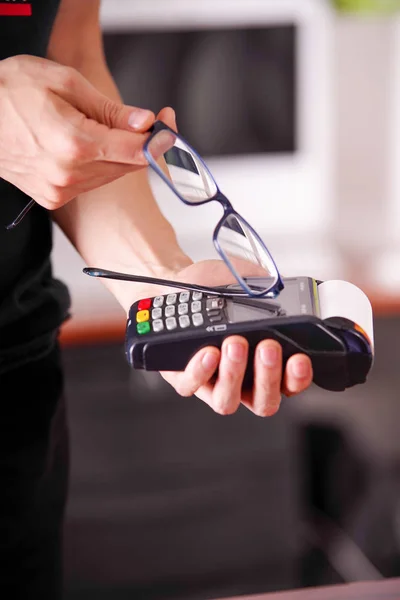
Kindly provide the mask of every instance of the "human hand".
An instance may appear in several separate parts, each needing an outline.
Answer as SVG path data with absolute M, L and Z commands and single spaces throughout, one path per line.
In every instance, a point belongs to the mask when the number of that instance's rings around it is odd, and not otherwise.
M 255 376 L 253 390 L 242 391 L 242 384 L 248 358 L 248 341 L 237 335 L 225 339 L 220 350 L 212 346 L 201 349 L 190 361 L 184 372 L 166 372 L 160 373 L 182 397 L 195 395 L 209 405 L 215 412 L 225 415 L 235 413 L 241 403 L 258 416 L 272 416 L 279 409 L 282 393 L 289 397 L 305 390 L 312 382 L 312 365 L 308 356 L 300 354 L 294 355 L 287 362 L 283 379 L 282 376 L 282 350 L 280 344 L 273 340 L 264 340 L 258 344 L 255 354 L 254 365 Z M 177 273 L 166 275 L 169 279 L 206 286 L 216 286 L 228 283 L 226 276 L 227 272 L 225 265 L 222 260 L 207 260 L 189 265 Z M 141 285 L 137 290 L 137 299 L 168 293 L 164 287 Z M 211 380 L 218 367 L 218 376 L 216 380 Z
M 46 208 L 52 210 L 60 207 L 83 192 L 97 188 L 148 164 L 141 150 L 147 137 L 146 132 L 154 122 L 155 116 L 151 111 L 139 109 L 114 102 L 99 92 L 76 70 L 45 59 L 28 56 L 16 56 L 0 61 L 0 177 L 13 184 Z M 157 116 L 171 126 L 175 127 L 174 112 L 167 108 Z

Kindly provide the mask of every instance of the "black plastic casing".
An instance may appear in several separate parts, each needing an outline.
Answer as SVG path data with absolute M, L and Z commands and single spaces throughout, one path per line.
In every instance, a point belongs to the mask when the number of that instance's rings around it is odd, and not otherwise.
M 227 324 L 226 330 L 222 332 L 190 329 L 184 332 L 164 332 L 159 336 L 139 336 L 136 332 L 135 316 L 138 302 L 131 307 L 126 329 L 125 350 L 127 359 L 132 368 L 153 371 L 182 371 L 197 351 L 206 346 L 214 346 L 219 348 L 226 337 L 237 334 L 246 338 L 249 343 L 249 359 L 243 385 L 244 390 L 252 387 L 253 377 L 254 352 L 258 343 L 265 339 L 275 339 L 281 344 L 283 353 L 283 367 L 292 355 L 299 353 L 307 354 L 311 359 L 313 367 L 313 382 L 320 387 L 332 391 L 342 391 L 357 384 L 364 383 L 373 363 L 373 349 L 366 335 L 356 329 L 356 325 L 347 319 L 339 317 L 322 320 L 315 316 L 280 317 L 241 323 Z

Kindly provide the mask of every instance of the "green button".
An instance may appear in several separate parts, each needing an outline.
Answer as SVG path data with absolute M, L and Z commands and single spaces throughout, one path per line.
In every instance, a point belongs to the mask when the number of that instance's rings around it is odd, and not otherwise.
M 145 334 L 149 332 L 150 332 L 151 326 L 150 328 L 150 324 L 147 320 L 147 322 L 142 322 L 137 324 L 137 333 L 140 334 Z

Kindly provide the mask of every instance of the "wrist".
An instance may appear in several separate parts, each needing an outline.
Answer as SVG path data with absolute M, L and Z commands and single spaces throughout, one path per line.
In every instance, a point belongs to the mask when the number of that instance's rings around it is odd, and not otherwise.
M 100 188 L 81 194 L 53 213 L 53 217 L 89 267 L 94 267 L 131 274 L 167 279 L 178 279 L 177 273 L 192 263 L 179 245 L 174 229 L 161 212 L 150 189 L 147 172 L 143 169 L 118 179 Z M 155 286 L 146 285 L 103 278 L 101 282 L 106 286 L 126 312 L 138 298 L 160 293 Z
M 162 260 L 154 261 L 154 256 L 150 259 L 148 255 L 138 262 L 136 255 L 134 262 L 114 263 L 103 263 L 96 266 L 123 273 L 174 281 L 180 279 L 180 273 L 194 262 L 180 250 L 173 253 L 167 249 Z M 167 288 L 150 284 L 108 279 L 102 279 L 102 281 L 119 303 L 127 314 L 132 304 L 139 299 L 164 293 L 166 293 Z

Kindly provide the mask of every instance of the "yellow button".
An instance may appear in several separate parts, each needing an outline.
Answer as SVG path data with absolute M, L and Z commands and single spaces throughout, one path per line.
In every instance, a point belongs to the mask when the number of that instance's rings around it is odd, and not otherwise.
M 137 311 L 136 320 L 139 323 L 144 322 L 149 320 L 150 316 L 150 314 L 148 310 L 142 310 L 138 312 Z

